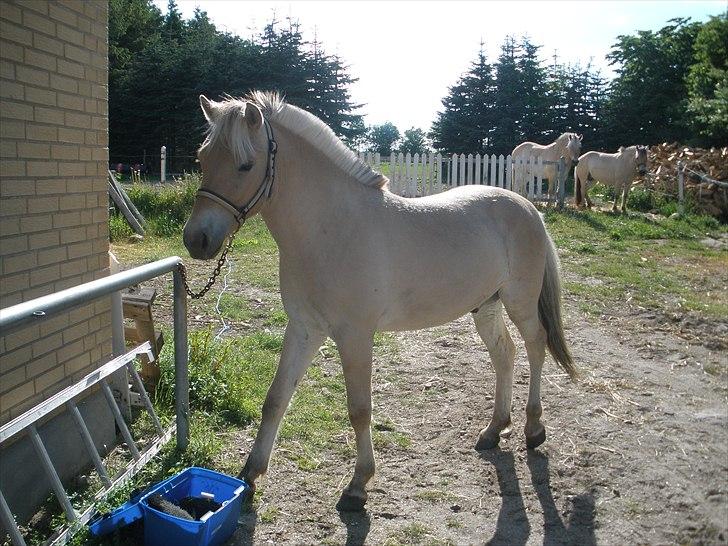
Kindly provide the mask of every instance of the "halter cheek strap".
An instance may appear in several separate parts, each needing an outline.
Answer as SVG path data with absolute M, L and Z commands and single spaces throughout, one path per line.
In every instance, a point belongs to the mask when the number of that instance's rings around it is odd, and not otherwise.
M 263 197 L 270 198 L 272 191 L 275 178 L 275 161 L 277 150 L 277 143 L 275 140 L 272 128 L 268 122 L 264 118 L 264 125 L 268 139 L 268 149 L 266 171 L 265 175 L 255 194 L 245 205 L 238 207 L 233 202 L 222 195 L 209 189 L 203 188 L 198 189 L 197 195 L 211 200 L 220 205 L 232 214 L 239 226 L 245 222 L 248 214 L 258 203 Z

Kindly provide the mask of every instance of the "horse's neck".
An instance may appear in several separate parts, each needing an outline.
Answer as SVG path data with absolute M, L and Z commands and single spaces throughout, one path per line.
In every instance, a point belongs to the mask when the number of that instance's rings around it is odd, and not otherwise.
M 346 174 L 319 150 L 314 146 L 303 139 L 281 128 L 276 128 L 279 154 L 276 159 L 276 177 L 272 198 L 260 212 L 273 236 L 281 248 L 291 245 L 296 245 L 318 229 L 323 219 L 330 215 L 332 211 L 346 209 L 352 206 L 352 201 L 358 199 L 363 190 L 371 190 Z

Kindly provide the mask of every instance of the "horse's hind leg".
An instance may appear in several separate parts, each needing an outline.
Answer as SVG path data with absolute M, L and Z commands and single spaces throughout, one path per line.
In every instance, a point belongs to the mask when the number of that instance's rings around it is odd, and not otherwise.
M 506 285 L 499 292 L 508 314 L 518 329 L 525 342 L 530 369 L 529 389 L 528 400 L 526 407 L 526 422 L 524 430 L 526 438 L 527 448 L 532 449 L 545 442 L 545 428 L 541 422 L 542 408 L 540 394 L 542 368 L 545 359 L 546 341 L 546 333 L 540 321 L 538 311 L 538 299 L 540 291 L 533 294 L 534 290 L 525 289 L 520 286 Z
M 488 349 L 496 374 L 496 382 L 494 412 L 491 420 L 487 428 L 481 431 L 476 446 L 477 450 L 489 449 L 498 446 L 501 432 L 508 428 L 511 422 L 510 418 L 512 394 L 513 368 L 515 353 L 515 347 L 505 325 L 500 299 L 495 298 L 482 305 L 478 311 L 473 314 L 476 328 L 478 333 Z
M 372 411 L 371 388 L 372 358 L 373 335 L 357 333 L 336 336 L 335 340 L 340 354 L 345 380 L 349 418 L 355 433 L 357 456 L 354 474 L 350 482 L 344 490 L 337 504 L 337 509 L 341 511 L 353 511 L 362 510 L 367 500 L 366 485 L 375 473 L 375 464 L 371 433 L 371 419 Z

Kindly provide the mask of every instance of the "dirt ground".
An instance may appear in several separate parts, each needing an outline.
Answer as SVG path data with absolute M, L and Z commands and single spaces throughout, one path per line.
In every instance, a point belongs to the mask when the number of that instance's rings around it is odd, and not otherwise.
M 526 451 L 522 429 L 528 385 L 528 366 L 520 337 L 511 329 L 518 348 L 515 376 L 512 435 L 491 452 L 474 451 L 478 431 L 486 425 L 492 411 L 495 377 L 487 352 L 476 334 L 470 316 L 434 329 L 396 334 L 398 350 L 375 360 L 374 395 L 374 422 L 387 422 L 411 438 L 411 445 L 376 448 L 377 474 L 371 483 L 367 512 L 338 514 L 334 506 L 353 469 L 354 460 L 336 453 L 322 453 L 320 467 L 306 473 L 275 451 L 269 472 L 258 482 L 262 492 L 257 508 L 244 514 L 231 544 L 617 544 L 726 544 L 728 532 L 728 321 L 711 323 L 620 308 L 598 318 L 581 313 L 576 301 L 566 301 L 567 336 L 583 377 L 572 384 L 550 359 L 546 362 L 542 392 L 547 440 L 538 450 Z M 252 442 L 249 436 L 240 440 L 241 463 Z M 322 366 L 339 366 L 333 359 Z M 350 430 L 341 435 L 350 442 Z

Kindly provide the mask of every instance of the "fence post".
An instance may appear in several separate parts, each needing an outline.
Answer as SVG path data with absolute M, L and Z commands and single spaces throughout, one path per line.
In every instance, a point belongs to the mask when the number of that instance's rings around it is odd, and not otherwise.
M 162 146 L 160 153 L 161 159 L 160 176 L 160 180 L 163 184 L 166 180 L 166 146 Z
M 563 209 L 565 201 L 565 189 L 567 176 L 566 169 L 566 164 L 564 156 L 561 156 L 559 160 L 557 182 L 558 186 L 557 195 L 558 208 L 559 210 Z
M 677 168 L 678 166 L 678 212 L 681 217 L 684 213 L 684 165 L 682 161 L 678 161 Z
M 189 443 L 189 375 L 188 371 L 189 353 L 189 348 L 187 330 L 187 297 L 180 269 L 173 270 L 173 307 L 174 341 L 175 389 L 175 399 L 177 447 L 180 451 L 185 451 Z

